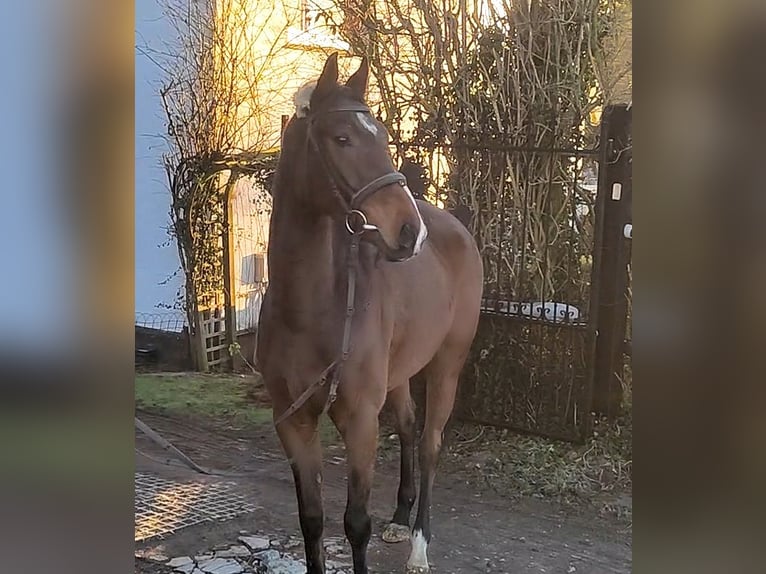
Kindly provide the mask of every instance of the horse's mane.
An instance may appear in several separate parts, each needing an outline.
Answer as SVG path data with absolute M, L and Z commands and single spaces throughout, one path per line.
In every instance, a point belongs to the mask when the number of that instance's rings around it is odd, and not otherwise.
M 307 126 L 307 122 L 294 116 L 288 123 L 283 134 L 280 154 L 272 188 L 272 196 L 276 198 L 279 193 L 291 187 L 300 176 L 296 171 L 302 169 L 303 161 L 294 161 L 305 152 L 305 146 Z

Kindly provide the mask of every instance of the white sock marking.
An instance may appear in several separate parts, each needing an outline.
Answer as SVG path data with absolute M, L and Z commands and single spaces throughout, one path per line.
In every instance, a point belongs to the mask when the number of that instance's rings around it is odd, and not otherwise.
M 411 540 L 411 553 L 406 566 L 413 568 L 417 568 L 428 569 L 427 550 L 427 543 L 422 531 L 416 530 L 413 534 Z

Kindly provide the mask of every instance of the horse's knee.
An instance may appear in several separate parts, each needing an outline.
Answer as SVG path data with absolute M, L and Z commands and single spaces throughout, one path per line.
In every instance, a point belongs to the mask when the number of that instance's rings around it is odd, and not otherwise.
M 357 505 L 349 505 L 344 515 L 344 520 L 345 532 L 348 539 L 352 546 L 357 547 L 363 546 L 367 544 L 371 536 L 371 519 L 365 507 Z
M 314 541 L 320 539 L 323 533 L 324 515 L 321 499 L 317 496 L 307 496 L 305 492 L 302 497 L 302 504 L 299 505 L 299 515 L 302 531 L 306 539 Z
M 300 469 L 297 465 L 293 464 L 292 466 L 299 506 L 299 516 L 301 527 L 304 537 L 308 540 L 318 540 L 322 536 L 324 520 L 324 515 L 319 484 L 321 480 L 321 475 L 316 474 L 316 479 L 312 479 L 311 474 L 304 469 Z
M 302 532 L 305 538 L 309 540 L 317 540 L 322 537 L 324 520 L 323 512 L 319 509 L 305 509 L 300 515 L 300 520 Z
M 371 519 L 368 513 L 367 508 L 370 490 L 370 476 L 352 469 L 349 476 L 349 496 L 344 518 L 345 531 L 350 543 L 355 546 L 362 546 L 366 544 L 370 537 L 371 533 Z

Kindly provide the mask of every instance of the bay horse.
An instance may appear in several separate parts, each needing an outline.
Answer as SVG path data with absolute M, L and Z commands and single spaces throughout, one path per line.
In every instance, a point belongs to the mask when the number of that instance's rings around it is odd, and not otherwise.
M 324 574 L 322 480 L 322 454 L 318 430 L 319 417 L 326 411 L 345 441 L 349 487 L 343 527 L 352 549 L 354 574 L 368 574 L 367 549 L 373 527 L 368 510 L 379 432 L 379 415 L 386 402 L 393 408 L 401 449 L 401 471 L 396 510 L 382 537 L 387 542 L 412 541 L 406 572 L 429 573 L 426 551 L 431 537 L 430 510 L 433 484 L 445 426 L 453 409 L 459 375 L 477 330 L 484 273 L 477 246 L 468 230 L 447 212 L 412 197 L 403 175 L 394 169 L 385 128 L 371 113 L 365 101 L 369 68 L 366 59 L 344 85 L 338 83 L 337 54 L 330 55 L 316 84 L 296 94 L 296 113 L 285 127 L 280 158 L 272 189 L 273 204 L 268 251 L 269 280 L 260 315 L 256 360 L 273 403 L 274 425 L 293 472 L 308 574 Z M 426 416 L 418 453 L 421 472 L 419 505 L 411 533 L 410 515 L 416 499 L 415 470 L 415 416 L 409 380 L 422 370 L 426 380 Z

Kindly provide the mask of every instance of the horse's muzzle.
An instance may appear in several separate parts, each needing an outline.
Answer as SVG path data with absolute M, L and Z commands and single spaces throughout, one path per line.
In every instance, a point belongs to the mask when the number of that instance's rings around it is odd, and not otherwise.
M 391 262 L 401 262 L 406 261 L 416 256 L 421 251 L 423 239 L 420 238 L 425 234 L 409 224 L 404 224 L 401 229 L 398 239 L 398 246 L 392 249 L 379 234 L 375 241 L 378 247 L 387 260 Z M 420 226 L 425 226 L 421 222 Z

